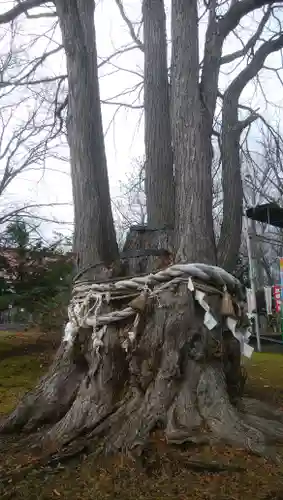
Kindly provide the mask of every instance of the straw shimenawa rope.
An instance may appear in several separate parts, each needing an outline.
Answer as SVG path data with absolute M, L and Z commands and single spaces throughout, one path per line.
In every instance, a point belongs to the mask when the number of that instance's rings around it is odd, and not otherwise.
M 188 280 L 188 278 L 196 278 L 204 282 L 207 282 L 222 288 L 226 286 L 234 293 L 239 296 L 241 295 L 242 286 L 238 280 L 220 267 L 203 264 L 177 264 L 169 267 L 154 274 L 150 274 L 146 276 L 139 276 L 114 282 L 106 283 L 75 283 L 73 289 L 73 294 L 69 309 L 69 319 L 79 326 L 88 326 L 97 327 L 126 319 L 136 314 L 136 310 L 131 307 L 127 307 L 122 310 L 112 311 L 106 314 L 98 315 L 103 301 L 109 302 L 112 296 L 117 298 L 117 294 L 126 295 L 133 292 L 138 293 L 147 288 L 150 296 L 156 296 L 164 289 Z
M 93 346 L 98 354 L 103 342 L 103 338 L 108 325 L 135 316 L 133 327 L 128 337 L 135 337 L 136 326 L 139 322 L 140 314 L 138 310 L 130 305 L 123 309 L 115 310 L 108 313 L 100 314 L 102 305 L 122 297 L 125 299 L 144 294 L 148 297 L 157 297 L 163 290 L 184 282 L 188 282 L 188 289 L 195 292 L 195 298 L 205 310 L 204 323 L 209 330 L 213 329 L 218 323 L 205 300 L 205 293 L 216 293 L 223 295 L 227 289 L 241 302 L 244 298 L 242 285 L 237 279 L 221 268 L 204 264 L 176 264 L 154 274 L 110 282 L 96 283 L 91 282 L 85 283 L 79 282 L 74 284 L 72 298 L 68 309 L 69 321 L 65 329 L 64 340 L 71 344 L 80 328 L 92 327 L 92 334 Z M 242 332 L 237 330 L 237 321 L 232 317 L 227 317 L 226 321 L 228 327 L 240 343 L 242 352 L 250 357 L 253 350 L 247 343 L 250 334 L 248 330 Z M 191 280 L 201 280 L 197 282 Z
M 214 282 L 215 285 L 221 286 L 225 285 L 233 290 L 238 291 L 242 288 L 241 284 L 238 279 L 219 267 L 205 264 L 195 263 L 197 264 L 177 264 L 169 267 L 156 273 L 145 276 L 139 276 L 111 283 L 93 283 L 91 284 L 75 283 L 73 289 L 74 294 L 84 293 L 90 290 L 104 292 L 109 292 L 117 290 L 141 290 L 144 285 L 153 286 L 170 281 L 174 278 L 178 278 L 191 277 L 199 279 L 205 282 Z

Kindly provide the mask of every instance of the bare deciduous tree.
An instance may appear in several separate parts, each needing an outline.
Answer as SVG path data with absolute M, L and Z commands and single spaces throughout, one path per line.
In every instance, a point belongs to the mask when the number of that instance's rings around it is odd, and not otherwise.
M 35 216 L 34 210 L 50 206 L 50 204 L 27 202 L 21 198 L 18 203 L 12 202 L 9 193 L 11 187 L 25 175 L 31 172 L 38 172 L 40 176 L 44 175 L 47 160 L 56 159 L 64 160 L 64 136 L 54 113 L 54 104 L 59 96 L 61 90 L 55 86 L 55 82 L 42 82 L 35 73 L 50 54 L 58 53 L 58 49 L 44 52 L 40 58 L 29 60 L 25 46 L 18 46 L 17 42 L 18 26 L 15 22 L 9 31 L 5 32 L 1 39 L 0 64 L 0 101 L 1 105 L 0 116 L 1 129 L 0 140 L 0 200 L 1 204 L 0 223 L 3 227 L 11 220 L 20 216 L 27 218 Z M 32 83 L 36 83 L 37 88 L 35 92 Z M 41 216 L 43 220 L 47 220 L 47 217 Z M 51 222 L 57 222 L 53 218 Z M 37 213 L 38 220 L 41 218 Z M 54 205 L 61 205 L 59 202 Z
M 282 205 L 282 183 L 283 179 L 282 162 L 282 136 L 280 132 L 280 126 L 274 127 L 261 127 L 260 132 L 260 136 L 255 142 L 254 146 L 248 146 L 245 141 L 242 150 L 243 175 L 244 189 L 244 203 L 246 207 L 252 207 L 261 204 L 268 203 Z M 253 253 L 256 275 L 256 279 L 257 289 L 267 285 L 271 286 L 279 281 L 279 264 L 278 260 L 282 253 L 282 229 L 273 227 L 267 224 L 258 223 L 251 221 L 251 226 L 250 230 L 253 241 Z
M 172 0 L 172 55 L 170 104 L 171 128 L 175 174 L 175 238 L 178 258 L 202 262 L 189 268 L 198 270 L 196 286 L 209 294 L 214 283 L 210 306 L 219 320 L 211 331 L 201 307 L 202 299 L 188 291 L 188 285 L 175 266 L 169 290 L 162 284 L 153 290 L 155 277 L 148 275 L 135 280 L 144 286 L 135 293 L 133 281 L 115 286 L 107 280 L 117 280 L 126 269 L 127 275 L 149 273 L 161 268 L 161 279 L 174 254 L 164 247 L 168 234 L 159 228 L 142 228 L 129 235 L 125 244 L 130 256 L 127 262 L 119 258 L 111 208 L 100 103 L 93 0 L 54 0 L 60 25 L 67 64 L 68 90 L 68 106 L 67 127 L 72 173 L 75 210 L 75 247 L 79 257 L 78 289 L 70 311 L 70 327 L 47 374 L 1 425 L 2 432 L 17 429 L 33 430 L 43 423 L 52 423 L 43 438 L 43 448 L 51 454 L 83 437 L 83 447 L 108 453 L 126 449 L 141 453 L 152 430 L 161 425 L 168 442 L 210 442 L 211 437 L 237 444 L 257 453 L 265 453 L 267 441 L 283 437 L 283 414 L 259 403 L 242 399 L 244 378 L 242 373 L 240 344 L 226 326 L 226 313 L 222 309 L 224 298 L 230 300 L 237 314 L 242 328 L 241 285 L 223 270 L 205 264 L 218 262 L 213 222 L 212 162 L 213 158 L 212 137 L 219 93 L 218 85 L 221 66 L 244 56 L 247 63 L 223 92 L 223 111 L 220 147 L 222 163 L 225 211 L 227 207 L 227 191 L 240 197 L 229 206 L 233 224 L 225 224 L 225 212 L 217 251 L 222 261 L 231 263 L 234 250 L 227 238 L 239 245 L 242 192 L 239 155 L 240 132 L 256 118 L 254 113 L 239 119 L 238 109 L 240 94 L 249 81 L 257 75 L 268 55 L 283 45 L 282 33 L 267 31 L 268 40 L 261 41 L 261 27 L 242 49 L 227 55 L 223 55 L 224 44 L 231 33 L 236 32 L 245 16 L 264 6 L 272 6 L 263 15 L 265 24 L 278 4 L 267 0 L 211 1 L 203 5 L 208 20 L 201 65 L 198 0 Z M 157 80 L 165 75 L 164 35 L 164 4 L 161 0 L 144 3 L 144 9 L 156 7 L 159 21 L 158 45 L 163 51 L 159 59 Z M 149 47 L 139 39 L 138 32 L 130 22 L 121 0 L 115 0 L 136 44 L 146 54 L 147 76 L 155 60 Z M 43 0 L 25 0 L 0 17 L 0 22 L 6 23 L 36 7 L 46 5 Z M 168 110 L 162 110 L 159 101 L 156 105 L 165 118 L 145 119 L 151 126 L 156 148 L 163 146 L 156 128 L 168 122 Z M 154 166 L 154 178 L 157 183 L 157 172 L 168 172 L 167 155 L 155 155 L 156 161 L 166 160 L 165 165 Z M 169 106 L 166 81 L 162 89 L 162 103 Z M 156 187 L 146 193 L 158 203 Z M 138 311 L 134 323 L 124 315 Z M 155 100 L 147 88 L 147 105 Z M 143 34 L 150 36 L 151 26 L 147 25 Z M 153 154 L 153 145 L 146 152 Z M 153 253 L 148 261 L 146 252 Z M 155 82 L 155 93 L 160 86 Z

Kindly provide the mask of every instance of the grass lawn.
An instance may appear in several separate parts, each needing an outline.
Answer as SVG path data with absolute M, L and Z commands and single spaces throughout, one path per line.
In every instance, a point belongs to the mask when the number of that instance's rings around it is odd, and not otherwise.
M 45 343 L 38 342 L 41 338 L 39 334 L 18 333 L 0 332 L 0 415 L 8 413 L 14 408 L 21 397 L 29 390 L 33 387 L 36 381 L 43 373 L 49 365 L 51 357 L 51 347 L 47 349 Z
M 50 471 L 45 469 L 40 473 L 30 473 L 26 478 L 11 484 L 5 484 L 1 490 L 1 476 L 4 472 L 0 465 L 0 499 L 9 498 L 27 500 L 50 500 L 58 498 L 69 500 L 99 500 L 106 499 L 133 500 L 162 499 L 243 500 L 261 499 L 270 500 L 283 500 L 283 465 L 270 462 L 266 459 L 250 456 L 244 450 L 223 446 L 202 448 L 190 447 L 181 449 L 172 447 L 168 448 L 160 435 L 156 434 L 152 439 L 147 462 L 142 466 L 134 466 L 132 462 L 121 456 L 105 459 L 95 460 L 90 456 Z M 0 411 L 2 415 L 11 411 L 21 396 L 28 390 L 32 388 L 37 378 L 46 371 L 52 355 L 52 349 L 39 335 L 29 334 L 20 335 L 0 333 Z M 283 407 L 283 355 L 256 353 L 253 358 L 245 363 L 249 374 L 247 393 L 267 401 L 274 402 Z M 192 471 L 185 465 L 190 459 L 198 459 L 242 465 L 246 469 L 240 472 L 202 473 Z M 283 457 L 283 449 L 278 448 L 278 453 Z
M 282 406 L 283 402 L 283 354 L 267 353 L 254 353 L 251 360 L 245 360 L 245 365 L 248 371 L 248 382 L 246 390 L 248 394 L 259 399 L 264 399 L 271 403 L 275 402 Z

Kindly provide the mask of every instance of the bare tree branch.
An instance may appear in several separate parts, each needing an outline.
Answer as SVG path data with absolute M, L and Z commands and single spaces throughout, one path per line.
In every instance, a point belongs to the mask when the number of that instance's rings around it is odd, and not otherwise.
M 57 15 L 56 11 L 55 11 L 50 8 L 50 12 L 46 12 L 38 14 L 29 14 L 28 10 L 25 14 L 28 19 L 35 19 L 48 18 L 52 18 L 57 17 Z
M 225 15 L 218 19 L 216 13 L 216 3 L 214 0 L 209 3 L 209 20 L 206 35 L 204 52 L 204 56 L 200 86 L 201 95 L 207 111 L 208 126 L 212 127 L 213 119 L 216 105 L 218 80 L 221 61 L 221 55 L 224 42 L 227 36 L 238 26 L 241 19 L 249 13 L 265 5 L 270 5 L 274 4 L 274 0 L 242 0 L 238 2 L 232 2 L 230 7 Z M 280 0 L 276 3 L 283 3 L 283 0 Z
M 54 222 L 54 220 L 49 218 L 49 219 L 44 217 L 38 216 L 32 213 L 27 212 L 28 210 L 42 208 L 60 206 L 71 206 L 71 204 L 69 203 L 51 203 L 47 204 L 25 204 L 25 205 L 18 208 L 14 209 L 3 215 L 0 215 L 0 224 L 4 224 L 16 217 L 20 216 L 18 215 L 29 217 L 36 218 L 47 221 L 51 221 Z M 60 223 L 63 223 L 70 224 L 69 222 L 60 221 Z
M 46 4 L 48 0 L 24 0 L 23 2 L 19 3 L 14 7 L 8 11 L 0 15 L 0 24 L 5 24 L 13 21 L 19 16 L 22 14 L 26 14 L 29 10 L 42 5 Z
M 264 14 L 260 22 L 256 31 L 253 35 L 243 47 L 242 49 L 230 54 L 226 55 L 221 58 L 221 63 L 222 65 L 233 62 L 235 60 L 241 57 L 244 57 L 249 51 L 253 49 L 261 34 L 270 16 L 272 9 L 270 5 L 267 10 Z
M 142 105 L 136 105 L 123 102 L 114 101 L 110 100 L 101 100 L 99 101 L 103 104 L 111 105 L 128 108 L 131 109 L 142 109 L 145 107 Z
M 275 3 L 274 0 L 240 0 L 240 1 L 232 3 L 230 8 L 227 12 L 219 21 L 219 36 L 224 39 L 232 31 L 237 27 L 241 19 L 249 13 L 266 5 L 271 5 Z M 283 0 L 278 0 L 275 4 L 279 4 L 283 3 Z
M 229 92 L 232 93 L 233 92 L 239 96 L 246 84 L 255 77 L 263 66 L 265 60 L 267 56 L 283 47 L 283 34 L 282 34 L 263 43 L 256 52 L 253 57 L 251 61 L 239 74 L 229 86 Z
M 9 188 L 18 178 L 32 170 L 44 174 L 46 158 L 55 158 L 58 145 L 57 137 L 61 133 L 61 129 L 56 127 L 56 121 L 54 117 L 53 103 L 56 102 L 60 89 L 49 85 L 46 89 L 42 88 L 37 92 L 16 93 L 18 97 L 16 102 L 12 99 L 6 99 L 7 94 L 1 93 L 0 121 L 1 125 L 0 138 L 0 196 L 2 201 L 3 195 L 9 194 Z M 16 89 L 15 81 L 21 84 L 20 80 L 28 75 L 32 83 L 38 83 L 33 77 L 36 70 L 50 54 L 58 53 L 59 47 L 54 50 L 43 53 L 41 57 L 37 57 L 31 64 L 26 62 L 25 49 L 19 50 L 14 54 L 13 40 L 9 43 L 10 52 L 6 54 L 2 66 L 1 76 L 4 83 L 12 73 L 14 82 L 11 82 L 12 89 Z M 18 214 L 29 216 L 27 209 L 30 205 L 20 203 L 20 207 L 12 210 L 7 207 L 1 208 L 0 223 L 5 223 L 9 218 Z M 20 77 L 14 76 L 16 71 Z M 0 88 L 6 87 L 0 83 Z
M 131 36 L 133 40 L 140 49 L 140 50 L 144 52 L 144 45 L 141 41 L 136 34 L 132 23 L 126 14 L 122 1 L 123 0 L 115 0 L 116 4 L 118 8 L 122 18 L 126 24 L 129 30 Z
M 131 45 L 129 46 L 123 47 L 117 50 L 113 53 L 109 55 L 109 56 L 105 58 L 99 57 L 97 58 L 101 61 L 98 65 L 98 67 L 99 69 L 108 63 L 114 58 L 126 53 L 140 48 L 136 43 L 135 45 Z
M 18 80 L 12 81 L 0 82 L 0 88 L 13 87 L 13 86 L 18 87 L 34 86 L 46 83 L 49 83 L 59 81 L 63 79 L 67 79 L 67 75 L 58 75 L 58 76 L 42 78 L 33 80 L 26 81 Z
M 237 126 L 241 132 L 247 127 L 253 123 L 253 122 L 259 118 L 259 115 L 255 112 L 257 111 L 253 111 L 248 117 L 242 120 L 238 120 L 238 122 Z

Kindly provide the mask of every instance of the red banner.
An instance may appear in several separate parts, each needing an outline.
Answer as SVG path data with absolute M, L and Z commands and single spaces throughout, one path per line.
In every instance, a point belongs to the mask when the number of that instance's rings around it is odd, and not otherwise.
M 281 310 L 281 286 L 279 285 L 275 285 L 274 287 L 273 285 L 273 290 L 275 302 L 275 308 L 277 313 L 279 313 Z

